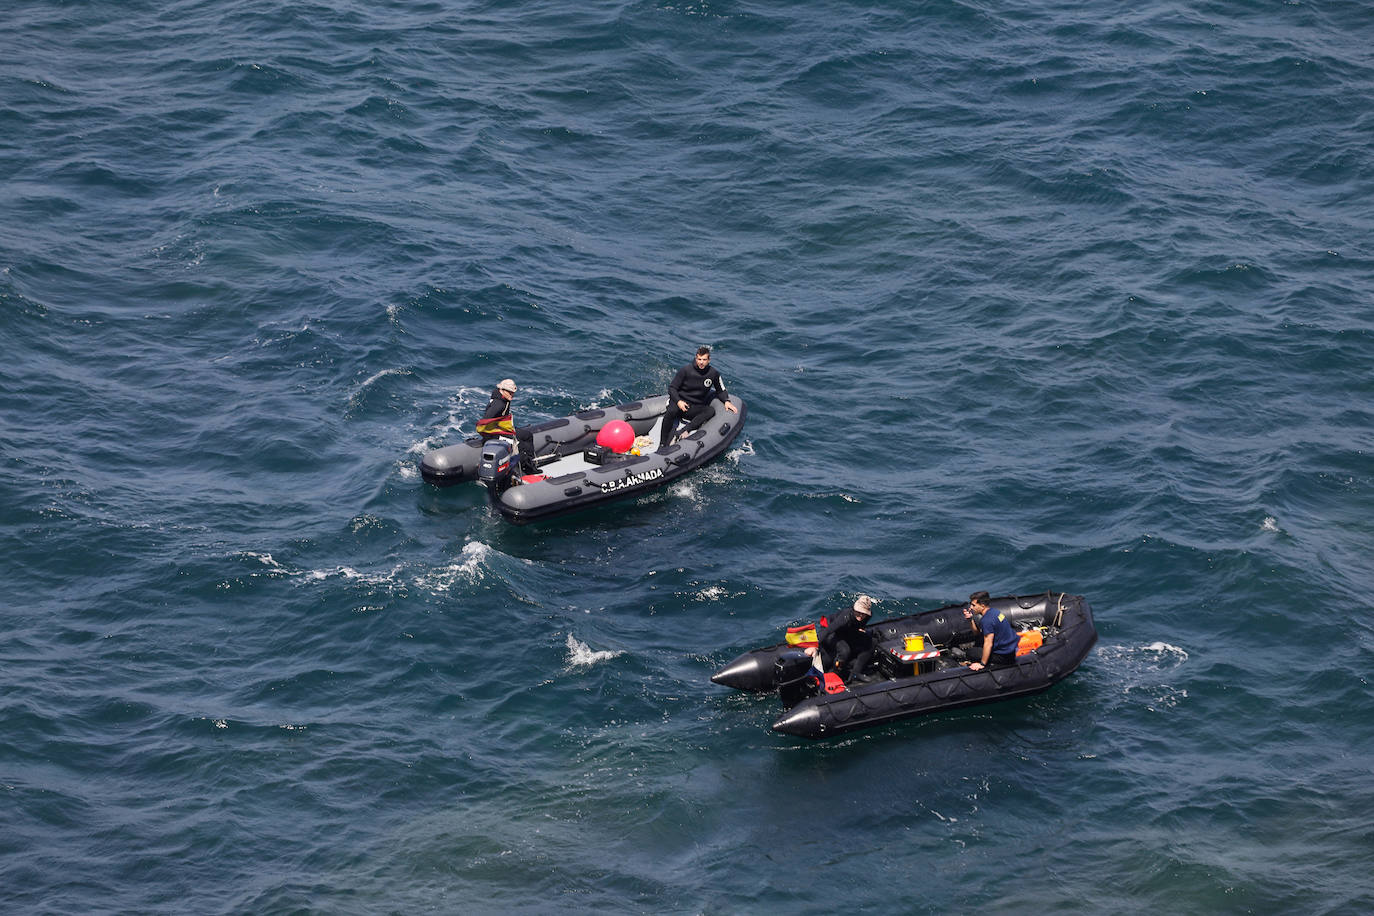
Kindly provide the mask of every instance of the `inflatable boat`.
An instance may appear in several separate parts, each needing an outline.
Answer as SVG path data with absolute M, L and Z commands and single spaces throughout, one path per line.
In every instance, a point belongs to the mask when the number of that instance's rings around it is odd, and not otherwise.
M 556 420 L 516 429 L 517 438 L 533 443 L 537 474 L 522 475 L 513 440 L 506 438 L 474 438 L 425 453 L 419 465 L 424 481 L 442 487 L 473 480 L 486 487 L 491 505 L 508 521 L 522 525 L 617 500 L 640 496 L 684 476 L 722 455 L 743 429 L 748 406 L 733 392 L 730 399 L 739 412 L 728 412 L 720 401 L 713 401 L 714 413 L 703 425 L 661 448 L 658 430 L 667 407 L 667 394 L 617 406 L 583 411 Z M 617 420 L 629 425 L 633 433 L 634 445 L 622 451 L 597 444 L 603 429 Z
M 819 672 L 805 649 L 815 643 L 815 627 L 790 627 L 785 642 L 745 653 L 710 677 L 715 684 L 753 692 L 778 692 L 786 712 L 772 724 L 773 731 L 809 738 L 821 738 L 906 718 L 1024 696 L 1043 691 L 1074 672 L 1098 640 L 1089 603 L 1081 596 L 1049 593 L 1039 595 L 995 598 L 990 607 L 1006 614 L 1022 637 L 1014 665 L 972 671 L 960 662 L 981 657 L 981 641 L 963 616 L 963 604 L 869 624 L 866 629 L 877 643 L 874 655 L 876 670 L 846 686 L 836 674 Z

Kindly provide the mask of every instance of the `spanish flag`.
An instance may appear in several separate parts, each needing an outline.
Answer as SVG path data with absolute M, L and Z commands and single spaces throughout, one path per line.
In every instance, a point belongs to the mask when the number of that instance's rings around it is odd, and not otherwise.
M 502 416 L 480 419 L 476 425 L 476 431 L 484 437 L 513 436 L 515 432 L 512 414 L 507 414 Z

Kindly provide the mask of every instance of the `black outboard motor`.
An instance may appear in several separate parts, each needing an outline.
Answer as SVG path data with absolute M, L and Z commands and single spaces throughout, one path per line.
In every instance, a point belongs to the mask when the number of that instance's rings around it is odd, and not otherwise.
M 775 661 L 775 671 L 780 697 L 785 708 L 790 709 L 808 697 L 816 695 L 819 691 L 819 681 L 812 669 L 813 659 L 800 649 L 790 649 L 781 653 Z
M 510 442 L 499 439 L 492 439 L 482 446 L 480 463 L 478 469 L 478 480 L 488 487 L 491 496 L 497 496 L 514 483 L 514 475 L 519 466 L 518 456 L 513 453 Z

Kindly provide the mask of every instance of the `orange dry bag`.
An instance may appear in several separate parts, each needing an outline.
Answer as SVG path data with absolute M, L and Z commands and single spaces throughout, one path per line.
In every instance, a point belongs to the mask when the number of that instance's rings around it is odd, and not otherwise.
M 1043 644 L 1043 637 L 1041 633 L 1038 629 L 1032 629 L 1020 633 L 1018 648 L 1016 653 L 1018 656 L 1026 654 L 1040 648 Z

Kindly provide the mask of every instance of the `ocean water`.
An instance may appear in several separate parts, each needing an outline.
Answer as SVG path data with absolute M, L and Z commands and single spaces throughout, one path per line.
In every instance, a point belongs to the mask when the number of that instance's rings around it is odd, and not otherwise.
M 1356 2 L 720 2 L 104 3 L 16 0 L 0 42 L 0 909 L 7 913 L 977 912 L 1359 914 L 1374 911 L 1374 249 L 1374 12 Z M 1004 595 L 1067 590 L 1093 602 L 1101 641 L 1075 676 L 1040 696 L 809 743 L 770 733 L 778 702 L 714 687 L 708 675 L 737 654 L 868 591 L 881 618 L 958 601 L 979 587 Z M 495 380 L 514 376 L 522 422 L 659 392 L 700 343 L 751 408 L 749 425 L 725 459 L 657 494 L 525 529 L 500 522 L 474 486 L 435 491 L 418 478 L 419 455 L 469 434 Z

